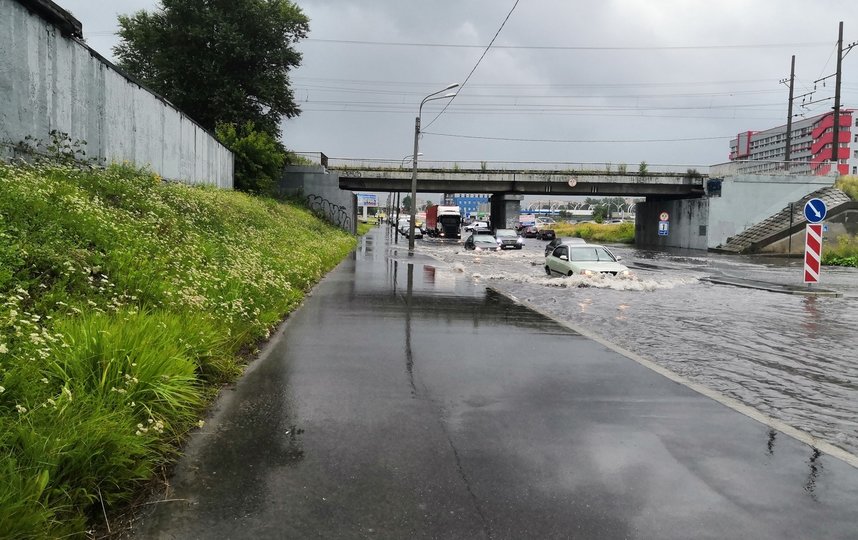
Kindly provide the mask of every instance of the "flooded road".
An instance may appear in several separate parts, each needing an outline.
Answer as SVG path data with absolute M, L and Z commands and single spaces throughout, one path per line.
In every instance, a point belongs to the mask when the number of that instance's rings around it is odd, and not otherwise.
M 390 244 L 383 228 L 363 236 L 355 252 L 329 273 L 277 331 L 239 381 L 221 394 L 204 426 L 192 435 L 164 490 L 143 506 L 131 530 L 134 538 L 398 538 L 505 539 L 534 538 L 721 539 L 854 538 L 858 487 L 858 468 L 827 445 L 820 449 L 673 380 L 484 286 L 502 287 L 556 310 L 556 314 L 632 343 L 663 362 L 690 369 L 745 396 L 764 396 L 780 409 L 787 400 L 773 390 L 732 383 L 780 378 L 780 387 L 810 388 L 824 404 L 844 400 L 826 395 L 838 386 L 838 381 L 813 382 L 812 369 L 795 361 L 795 382 L 765 363 L 786 362 L 757 342 L 728 351 L 720 314 L 739 301 L 700 281 L 690 262 L 626 254 L 650 263 L 646 278 L 582 289 L 569 279 L 546 281 L 540 274 L 538 246 L 485 259 L 458 252 L 457 247 L 421 243 L 424 255 Z M 766 310 L 763 301 L 738 294 L 744 314 Z M 800 322 L 831 317 L 821 305 L 813 313 L 798 304 Z M 759 325 L 741 321 L 760 335 L 779 333 L 775 324 Z M 722 307 L 682 305 L 705 295 L 722 303 Z M 721 378 L 708 375 L 726 365 L 732 374 Z M 731 356 L 739 354 L 755 359 L 745 367 Z M 671 270 L 654 270 L 654 264 L 677 265 Z M 795 410 L 805 411 L 808 405 L 795 399 Z
M 484 254 L 464 251 L 461 246 L 428 240 L 418 243 L 418 251 L 439 259 L 445 271 L 468 274 L 479 283 L 496 288 L 532 304 L 559 319 L 596 334 L 692 380 L 714 389 L 856 455 L 858 450 L 858 270 L 825 267 L 821 285 L 844 295 L 839 298 L 793 295 L 713 284 L 704 280 L 709 276 L 741 278 L 791 285 L 801 285 L 801 261 L 775 258 L 728 256 L 695 252 L 663 253 L 624 247 L 610 247 L 636 275 L 631 279 L 607 278 L 603 279 L 546 277 L 543 268 L 545 242 L 529 238 L 523 250 Z

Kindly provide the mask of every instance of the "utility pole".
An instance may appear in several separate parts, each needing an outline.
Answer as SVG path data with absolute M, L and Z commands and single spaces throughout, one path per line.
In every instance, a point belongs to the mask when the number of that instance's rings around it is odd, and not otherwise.
M 839 22 L 839 33 L 837 51 L 837 57 L 835 83 L 835 90 L 834 113 L 833 119 L 834 123 L 833 127 L 832 154 L 835 170 L 839 173 L 839 149 L 840 119 L 841 71 L 843 52 L 843 21 Z
M 786 142 L 784 158 L 786 168 L 789 173 L 789 164 L 791 157 L 792 125 L 794 91 L 795 69 L 795 55 L 792 55 L 791 62 L 791 67 L 789 89 L 788 115 L 786 131 Z

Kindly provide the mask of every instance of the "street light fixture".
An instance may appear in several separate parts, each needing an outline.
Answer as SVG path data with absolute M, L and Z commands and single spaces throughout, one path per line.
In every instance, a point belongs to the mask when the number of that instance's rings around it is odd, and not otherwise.
M 418 151 L 421 119 L 423 105 L 429 101 L 452 98 L 456 96 L 455 92 L 446 94 L 442 96 L 437 95 L 441 93 L 459 86 L 459 83 L 453 83 L 443 89 L 428 95 L 421 102 L 418 111 L 418 115 L 415 120 L 414 150 L 412 155 L 413 163 L 411 189 L 411 202 L 409 232 L 409 252 L 413 252 L 414 248 L 414 232 L 416 221 L 417 204 L 416 199 L 417 175 L 418 156 L 421 155 Z

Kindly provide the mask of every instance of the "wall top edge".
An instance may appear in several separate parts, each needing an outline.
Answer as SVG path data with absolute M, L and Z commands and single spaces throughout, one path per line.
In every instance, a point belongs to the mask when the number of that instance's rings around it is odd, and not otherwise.
M 79 38 L 83 37 L 82 23 L 69 12 L 51 0 L 15 0 L 20 4 L 33 13 L 60 29 L 64 35 Z

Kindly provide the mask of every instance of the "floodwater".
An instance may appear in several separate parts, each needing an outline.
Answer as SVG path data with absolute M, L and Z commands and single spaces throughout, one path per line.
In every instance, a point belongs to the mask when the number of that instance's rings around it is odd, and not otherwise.
M 683 376 L 732 397 L 764 413 L 858 455 L 858 269 L 824 267 L 821 286 L 843 294 L 839 298 L 793 295 L 710 283 L 704 278 L 714 276 L 759 280 L 776 284 L 801 285 L 802 261 L 768 257 L 729 256 L 695 252 L 659 252 L 612 246 L 612 250 L 634 273 L 633 278 L 546 277 L 543 268 L 545 242 L 529 238 L 524 249 L 490 253 L 468 252 L 459 245 L 426 239 L 417 243 L 417 251 L 440 260 L 438 272 L 462 273 L 487 286 L 491 286 L 537 306 L 557 318 L 587 330 L 659 364 Z

